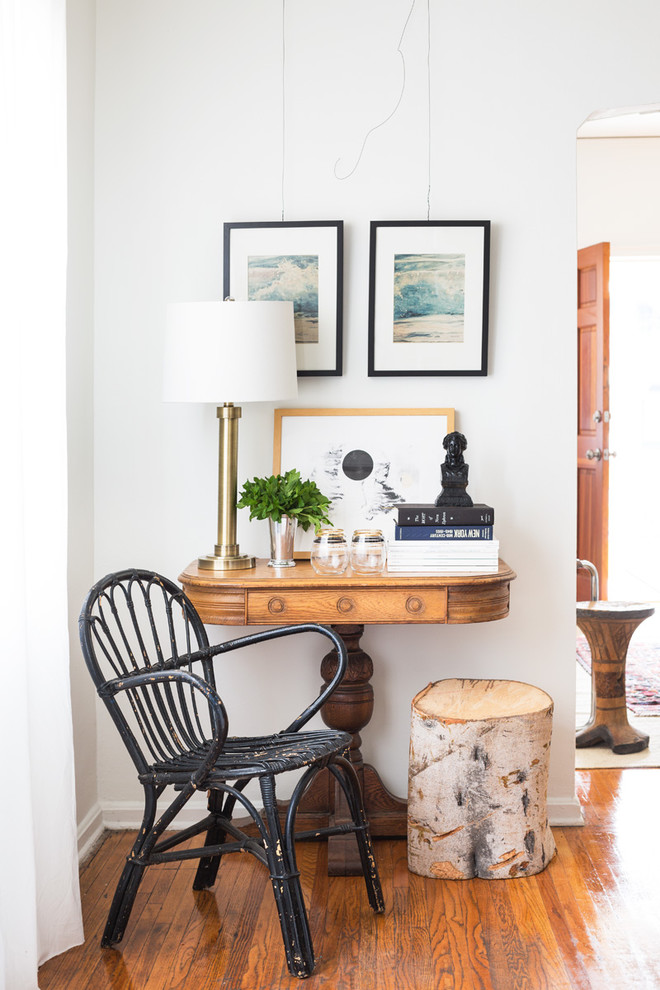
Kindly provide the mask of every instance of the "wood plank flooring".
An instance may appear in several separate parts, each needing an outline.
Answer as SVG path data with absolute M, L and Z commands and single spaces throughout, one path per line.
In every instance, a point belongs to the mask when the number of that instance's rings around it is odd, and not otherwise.
M 422 878 L 408 873 L 404 840 L 376 840 L 376 850 L 386 902 L 385 915 L 373 916 L 360 878 L 327 878 L 326 848 L 319 842 L 299 845 L 299 861 L 318 964 L 306 986 L 331 990 L 600 990 L 657 990 L 660 986 L 660 867 L 656 850 L 660 812 L 660 769 L 578 771 L 575 785 L 587 819 L 585 827 L 553 829 L 559 852 L 546 870 L 537 876 L 518 880 L 453 882 Z M 146 873 L 120 949 L 100 949 L 100 939 L 114 887 L 134 833 L 111 832 L 81 873 L 86 942 L 49 961 L 40 969 L 40 990 L 211 990 L 275 990 L 297 985 L 287 972 L 269 880 L 263 867 L 246 854 L 226 857 L 213 891 L 192 892 L 195 862 L 152 867 Z

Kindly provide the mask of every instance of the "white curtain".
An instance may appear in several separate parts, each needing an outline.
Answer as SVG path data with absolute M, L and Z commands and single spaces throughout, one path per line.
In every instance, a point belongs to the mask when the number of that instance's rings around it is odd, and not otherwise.
M 46 959 L 83 940 L 78 886 L 67 619 L 66 554 L 67 495 L 65 409 L 66 143 L 66 0 L 0 0 L 0 790 L 0 990 L 32 990 L 37 987 L 37 966 Z

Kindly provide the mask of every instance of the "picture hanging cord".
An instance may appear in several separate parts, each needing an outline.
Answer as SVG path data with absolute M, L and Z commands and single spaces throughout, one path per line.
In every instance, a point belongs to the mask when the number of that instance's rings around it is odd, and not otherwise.
M 389 114 L 380 122 L 368 130 L 365 136 L 356 161 L 352 169 L 342 176 L 338 172 L 339 159 L 335 162 L 334 169 L 335 178 L 342 181 L 352 176 L 359 166 L 369 137 L 377 130 L 389 122 L 395 115 L 402 101 L 406 86 L 406 66 L 405 57 L 401 47 L 416 4 L 417 0 L 412 1 L 398 44 L 396 53 L 400 56 L 402 68 L 402 83 L 400 92 L 395 105 Z M 426 56 L 427 68 L 427 112 L 428 116 L 427 125 L 427 169 L 428 179 L 426 200 L 427 204 L 427 222 L 430 218 L 431 182 L 431 61 L 431 33 L 430 0 L 427 0 L 427 52 Z
M 427 196 L 427 223 L 430 219 L 431 185 L 431 77 L 431 29 L 430 0 L 427 0 L 427 111 L 428 115 L 427 128 L 427 158 L 428 173 Z
M 396 52 L 399 56 L 401 60 L 402 70 L 402 83 L 400 92 L 395 105 L 390 113 L 381 121 L 368 130 L 365 136 L 356 161 L 352 169 L 344 175 L 339 175 L 337 169 L 340 159 L 335 162 L 334 171 L 335 177 L 342 181 L 352 176 L 358 168 L 364 152 L 369 137 L 377 130 L 389 122 L 395 115 L 402 101 L 406 85 L 406 63 L 401 47 L 409 23 L 416 4 L 416 0 L 412 0 L 411 6 L 406 19 L 399 41 Z
M 286 19 L 286 0 L 282 0 L 282 70 L 281 91 L 282 133 L 282 156 L 281 179 L 281 221 L 284 222 L 285 218 L 284 192 L 285 188 L 285 159 L 286 137 L 286 109 L 285 88 L 286 74 L 286 37 L 285 33 Z

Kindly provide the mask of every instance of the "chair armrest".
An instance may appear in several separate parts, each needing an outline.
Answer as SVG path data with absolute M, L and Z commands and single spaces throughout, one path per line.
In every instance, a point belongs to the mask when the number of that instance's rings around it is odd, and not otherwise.
M 169 668 L 137 673 L 110 680 L 99 686 L 98 694 L 106 702 L 111 701 L 119 693 L 147 687 L 158 683 L 172 684 L 177 682 L 185 684 L 201 693 L 208 703 L 213 737 L 207 755 L 191 779 L 198 787 L 221 753 L 228 733 L 229 723 L 224 703 L 213 687 L 205 680 L 192 672 L 175 668 Z
M 329 699 L 341 681 L 347 668 L 348 658 L 346 647 L 342 639 L 334 630 L 316 623 L 306 623 L 298 625 L 294 625 L 272 628 L 254 633 L 212 646 L 203 655 L 210 656 L 226 653 L 248 646 L 267 641 L 310 632 L 322 635 L 331 641 L 335 648 L 338 658 L 337 669 L 332 679 L 321 691 L 315 700 L 295 719 L 281 733 L 290 733 L 298 731 L 316 714 Z M 191 656 L 196 658 L 197 654 Z

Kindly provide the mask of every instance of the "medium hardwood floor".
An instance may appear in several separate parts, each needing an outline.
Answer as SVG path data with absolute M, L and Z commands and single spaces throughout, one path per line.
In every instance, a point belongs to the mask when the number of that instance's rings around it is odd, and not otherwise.
M 318 965 L 307 987 L 340 990 L 581 990 L 658 990 L 660 986 L 660 869 L 657 852 L 660 799 L 660 769 L 578 771 L 576 788 L 585 813 L 586 827 L 553 828 L 559 853 L 544 872 L 528 879 L 445 881 L 417 877 L 407 872 L 405 841 L 377 840 L 376 851 L 386 902 L 386 914 L 373 916 L 360 878 L 327 878 L 325 845 L 318 843 L 299 844 L 299 860 Z M 196 863 L 169 864 L 147 870 L 120 949 L 100 949 L 100 937 L 118 874 L 134 833 L 110 833 L 81 874 L 86 941 L 42 966 L 39 981 L 40 990 L 163 990 L 183 987 L 198 990 L 277 990 L 298 985 L 287 973 L 270 883 L 263 867 L 245 854 L 226 857 L 214 890 L 194 893 L 191 888 Z

